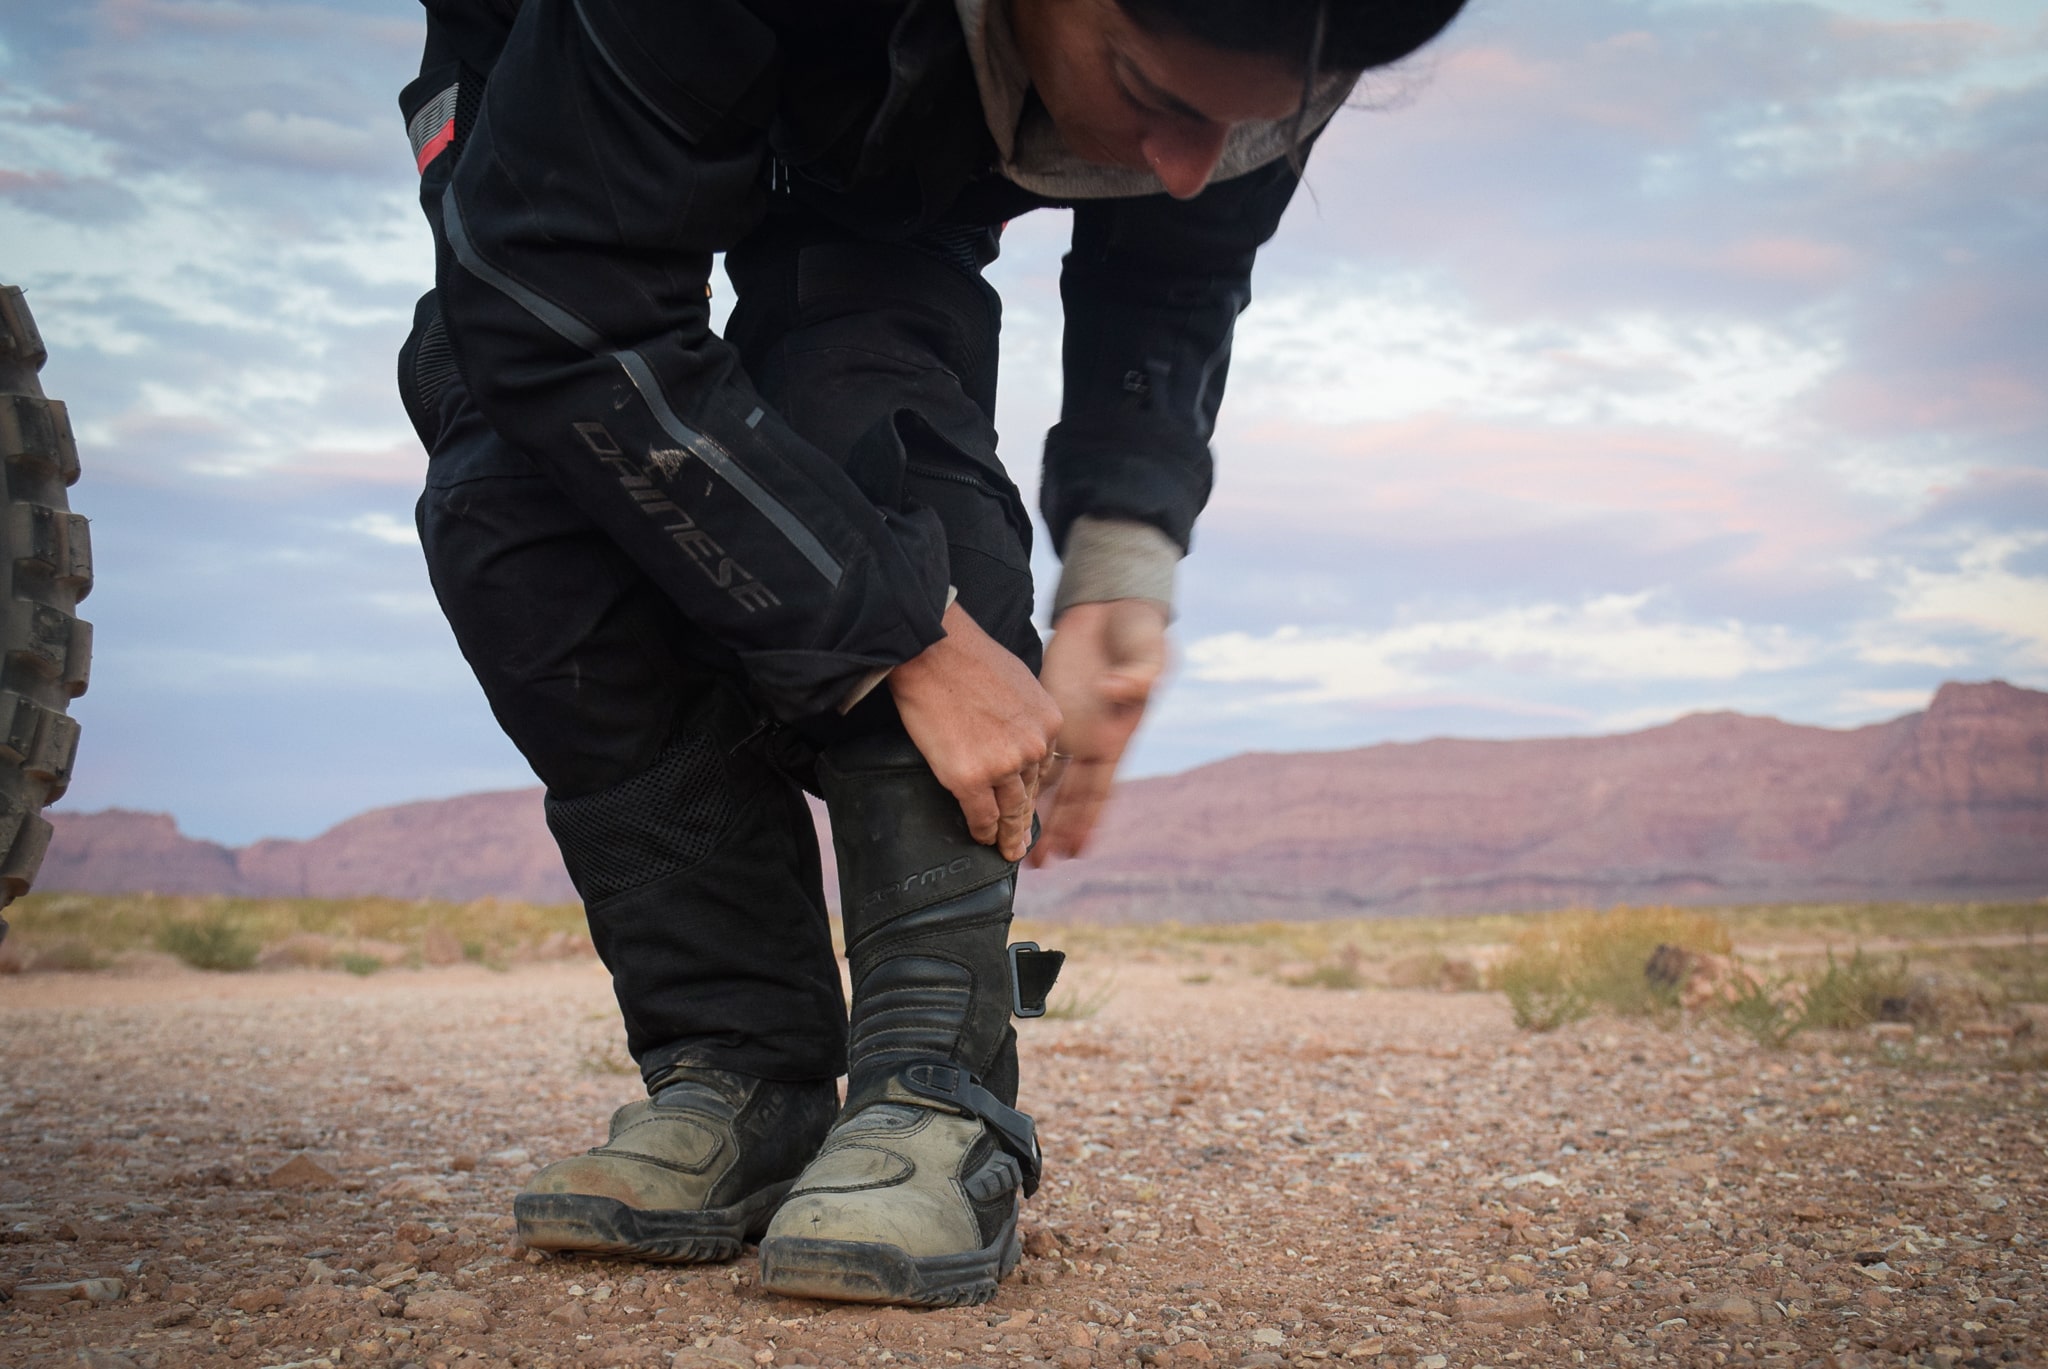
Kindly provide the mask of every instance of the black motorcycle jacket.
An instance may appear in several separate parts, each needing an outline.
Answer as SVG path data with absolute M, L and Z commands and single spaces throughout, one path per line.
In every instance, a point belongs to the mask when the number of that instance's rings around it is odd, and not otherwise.
M 938 640 L 950 573 L 943 529 L 928 510 L 880 502 L 764 404 L 711 323 L 707 284 L 716 255 L 779 214 L 820 215 L 861 236 L 904 241 L 937 230 L 992 225 L 1049 202 L 1002 180 L 952 0 L 426 0 L 430 28 L 420 76 L 401 96 L 437 248 L 436 282 L 400 367 L 415 425 L 433 430 L 433 365 L 454 365 L 488 423 L 539 465 L 699 627 L 733 653 L 761 698 L 785 718 L 831 710 L 857 682 Z M 1282 160 L 1178 202 L 1166 196 L 1075 202 L 1072 248 L 1063 265 L 1064 387 L 1061 420 L 1046 439 L 1041 506 L 1057 549 L 1080 514 L 1142 520 L 1184 547 L 1212 483 L 1209 444 L 1256 249 L 1273 233 L 1297 178 Z

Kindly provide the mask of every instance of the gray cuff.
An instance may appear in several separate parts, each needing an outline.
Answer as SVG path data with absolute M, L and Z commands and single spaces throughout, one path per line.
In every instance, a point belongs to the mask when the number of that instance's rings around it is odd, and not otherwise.
M 1150 599 L 1162 605 L 1171 617 L 1176 569 L 1182 555 L 1180 547 L 1162 530 L 1141 521 L 1083 515 L 1075 520 L 1067 535 L 1063 567 L 1053 607 L 1054 620 L 1071 605 L 1134 598 Z

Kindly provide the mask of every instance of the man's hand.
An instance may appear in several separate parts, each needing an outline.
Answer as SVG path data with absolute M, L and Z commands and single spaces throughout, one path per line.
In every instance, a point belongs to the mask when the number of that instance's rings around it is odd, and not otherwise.
M 1061 757 L 1050 780 L 1051 809 L 1032 863 L 1041 865 L 1048 856 L 1074 856 L 1083 851 L 1108 796 L 1117 767 L 1166 665 L 1166 612 L 1151 599 L 1124 599 L 1069 606 L 1057 621 L 1040 677 L 1065 718 L 1056 750 Z
M 997 845 L 1006 860 L 1021 860 L 1029 848 L 1033 811 L 1040 778 L 1061 727 L 1061 713 L 1053 699 L 1015 655 L 988 637 L 957 603 L 947 609 L 943 621 L 947 636 L 889 673 L 889 686 L 909 735 L 942 784 L 959 800 L 971 834 L 977 842 Z

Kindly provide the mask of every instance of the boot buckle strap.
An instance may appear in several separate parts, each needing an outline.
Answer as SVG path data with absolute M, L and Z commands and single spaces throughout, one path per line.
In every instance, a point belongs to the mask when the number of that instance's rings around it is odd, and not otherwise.
M 1048 997 L 1058 977 L 1066 957 L 1062 951 L 1041 948 L 1035 942 L 1017 942 L 1007 948 L 1013 997 L 1012 1009 L 1015 1016 L 1022 1019 L 1042 1017 L 1046 1014 Z
M 1042 1158 L 1032 1117 L 1005 1104 L 964 1069 L 950 1063 L 922 1062 L 905 1066 L 895 1077 L 907 1091 L 924 1098 L 947 1103 L 986 1124 L 1001 1146 L 1020 1166 L 1023 1192 L 1028 1198 L 1037 1191 L 1042 1170 Z

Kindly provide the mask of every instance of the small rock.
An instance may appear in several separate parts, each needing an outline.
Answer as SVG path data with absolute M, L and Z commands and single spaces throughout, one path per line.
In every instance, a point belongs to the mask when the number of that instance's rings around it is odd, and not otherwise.
M 471 1172 L 478 1168 L 479 1161 L 477 1155 L 466 1153 L 458 1153 L 450 1159 L 450 1169 L 457 1172 Z
M 252 1314 L 283 1306 L 285 1302 L 285 1292 L 279 1288 L 266 1286 L 244 1290 L 233 1295 L 229 1300 L 229 1306 L 236 1311 Z
M 1208 1346 L 1198 1341 L 1186 1340 L 1171 1348 L 1173 1357 L 1177 1361 L 1204 1364 L 1211 1362 L 1214 1356 Z
M 351 1300 L 348 1291 L 330 1284 L 311 1284 L 295 1290 L 287 1295 L 287 1304 L 296 1309 L 337 1306 Z
M 61 1282 L 17 1285 L 13 1291 L 14 1300 L 26 1304 L 59 1304 L 74 1301 L 86 1301 L 96 1306 L 104 1306 L 120 1301 L 126 1289 L 120 1278 L 91 1278 Z
M 774 1364 L 776 1360 L 776 1352 L 770 1348 L 764 1348 L 755 1352 L 752 1358 L 756 1365 L 766 1366 Z
M 570 1326 L 580 1326 L 586 1321 L 587 1315 L 580 1302 L 572 1300 L 555 1307 L 547 1313 L 548 1319 L 559 1324 Z
M 722 1336 L 713 1339 L 701 1352 L 705 1357 L 732 1365 L 751 1366 L 753 1351 L 736 1337 Z
M 531 1163 L 531 1154 L 529 1150 L 515 1147 L 492 1152 L 483 1157 L 482 1163 L 494 1167 L 517 1167 Z
M 1066 1343 L 1071 1347 L 1092 1349 L 1095 1343 L 1093 1335 L 1088 1331 L 1086 1327 L 1077 1323 L 1069 1327 L 1065 1335 Z
M 405 1302 L 403 1316 L 408 1320 L 430 1321 L 461 1330 L 488 1330 L 490 1325 L 489 1307 L 481 1299 L 473 1295 L 452 1290 L 439 1289 L 415 1294 Z
M 124 1352 L 100 1348 L 84 1348 L 77 1351 L 73 1363 L 85 1369 L 139 1369 L 137 1360 Z
M 1282 1332 L 1276 1328 L 1262 1327 L 1251 1332 L 1249 1339 L 1252 1344 L 1267 1347 L 1280 1347 L 1286 1342 Z
M 1343 1353 L 1343 1358 L 1353 1360 L 1374 1358 L 1384 1354 L 1387 1348 L 1387 1342 L 1385 1336 L 1373 1336 L 1347 1347 Z
M 1910 1042 L 1915 1034 L 1915 1030 L 1911 1024 L 1899 1022 L 1877 1022 L 1869 1025 L 1867 1029 L 1870 1036 L 1880 1041 L 1903 1042 Z
M 150 1320 L 150 1324 L 157 1329 L 166 1329 L 186 1324 L 198 1315 L 196 1307 L 188 1302 L 175 1302 L 161 1309 Z
M 429 1176 L 409 1175 L 399 1178 L 383 1186 L 378 1193 L 378 1198 L 433 1205 L 451 1202 L 453 1197 L 441 1182 Z
M 1965 1039 L 1984 1041 L 1990 1040 L 2009 1041 L 2015 1036 L 2016 1028 L 2012 1026 L 1984 1020 L 1964 1023 L 1956 1029 Z
M 1090 1348 L 1069 1346 L 1061 1349 L 1058 1353 L 1056 1361 L 1061 1369 L 1093 1369 L 1095 1355 Z
M 1190 1234 L 1199 1237 L 1219 1237 L 1223 1233 L 1220 1225 L 1206 1215 L 1196 1214 L 1190 1218 L 1189 1227 Z
M 1547 1188 L 1559 1187 L 1563 1181 L 1556 1175 L 1546 1170 L 1538 1170 L 1502 1179 L 1500 1185 L 1503 1189 L 1513 1190 L 1532 1185 Z
M 1548 1300 L 1540 1292 L 1499 1297 L 1459 1296 L 1453 1300 L 1453 1312 L 1457 1319 L 1472 1323 L 1519 1327 L 1540 1325 L 1551 1319 L 1551 1309 Z
M 1043 1227 L 1035 1227 L 1028 1230 L 1023 1241 L 1023 1247 L 1025 1254 L 1033 1258 L 1043 1259 L 1053 1257 L 1059 1253 L 1059 1245 L 1057 1239 L 1051 1230 Z
M 1449 1361 L 1446 1355 L 1438 1353 L 1421 1356 L 1415 1361 L 1416 1369 L 1447 1369 Z
M 1703 1301 L 1690 1309 L 1693 1315 L 1702 1321 L 1723 1325 L 1744 1325 L 1758 1323 L 1759 1313 L 1756 1304 L 1747 1298 L 1734 1295 L 1726 1295 Z
M 1282 1356 L 1270 1350 L 1260 1350 L 1246 1353 L 1239 1360 L 1239 1369 L 1277 1369 L 1285 1362 Z
M 337 1176 L 303 1154 L 295 1156 L 271 1172 L 264 1181 L 264 1186 L 272 1188 L 301 1188 L 310 1189 L 331 1187 L 338 1182 Z

